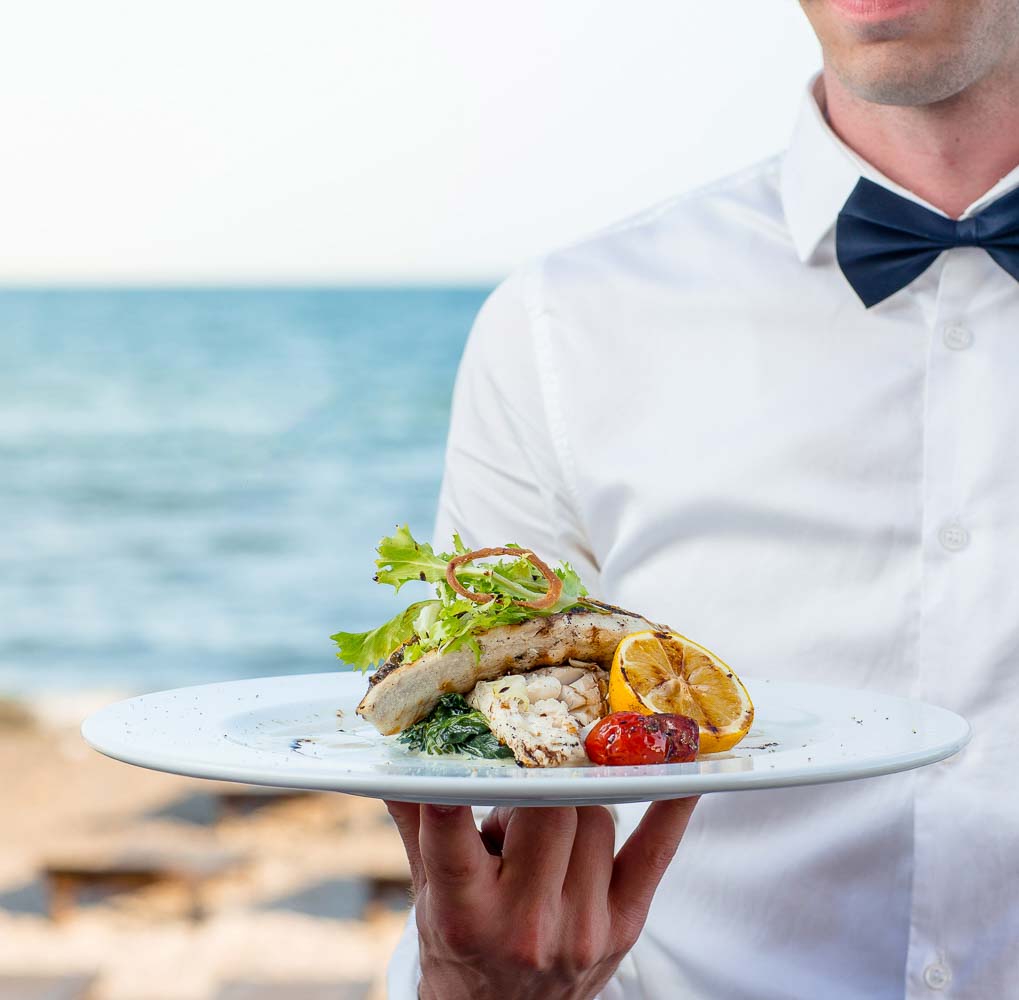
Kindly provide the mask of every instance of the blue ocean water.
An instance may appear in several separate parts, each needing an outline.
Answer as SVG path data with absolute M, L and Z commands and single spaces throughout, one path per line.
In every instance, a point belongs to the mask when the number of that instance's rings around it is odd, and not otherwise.
M 371 581 L 374 544 L 398 522 L 408 521 L 415 532 L 430 534 L 440 476 L 451 388 L 462 346 L 486 288 L 299 290 L 13 290 L 0 292 L 0 694 L 99 686 L 138 691 L 236 677 L 336 669 L 331 632 L 371 627 L 406 603 Z

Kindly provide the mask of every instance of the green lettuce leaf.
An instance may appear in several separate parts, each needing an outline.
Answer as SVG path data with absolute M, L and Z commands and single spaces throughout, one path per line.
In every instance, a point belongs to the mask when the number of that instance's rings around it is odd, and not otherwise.
M 420 601 L 411 605 L 388 622 L 372 630 L 361 633 L 338 632 L 330 637 L 340 647 L 336 656 L 353 667 L 363 671 L 386 660 L 392 652 L 402 644 L 414 637 L 414 621 L 426 605 L 438 604 L 438 601 Z
M 431 650 L 451 651 L 465 646 L 480 655 L 475 634 L 495 627 L 519 623 L 575 608 L 603 612 L 599 606 L 584 599 L 588 592 L 570 565 L 565 562 L 554 570 L 563 583 L 562 594 L 553 607 L 540 610 L 522 607 L 513 601 L 533 601 L 547 591 L 547 582 L 537 568 L 524 557 L 501 562 L 483 562 L 458 566 L 457 575 L 461 582 L 477 593 L 493 594 L 494 599 L 485 603 L 469 600 L 452 589 L 445 580 L 447 561 L 468 551 L 458 533 L 453 536 L 453 553 L 435 553 L 430 544 L 416 541 L 406 524 L 378 543 L 375 581 L 393 586 L 397 592 L 406 582 L 423 581 L 435 584 L 436 600 L 417 602 L 386 624 L 365 633 L 338 633 L 332 637 L 339 646 L 338 657 L 362 671 L 385 660 L 404 642 L 403 661 L 410 664 Z M 520 548 L 512 543 L 506 548 Z
M 448 558 L 436 555 L 428 543 L 419 543 L 413 538 L 407 525 L 403 525 L 391 536 L 383 537 L 378 546 L 377 572 L 374 578 L 377 582 L 392 585 L 397 592 L 403 584 L 413 580 L 425 581 L 434 583 L 444 579 Z

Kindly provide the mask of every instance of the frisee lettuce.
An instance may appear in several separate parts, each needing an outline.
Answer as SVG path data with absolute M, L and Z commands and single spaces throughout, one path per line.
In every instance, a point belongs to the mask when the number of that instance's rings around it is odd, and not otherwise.
M 416 541 L 406 524 L 381 540 L 377 548 L 375 581 L 392 586 L 397 593 L 406 582 L 421 581 L 435 584 L 436 599 L 415 602 L 383 625 L 363 633 L 338 632 L 331 637 L 338 647 L 337 657 L 355 669 L 366 670 L 388 659 L 402 645 L 402 662 L 412 662 L 431 650 L 446 652 L 467 646 L 479 654 L 475 634 L 497 626 L 514 624 L 574 608 L 601 612 L 605 609 L 586 599 L 587 591 L 569 563 L 562 563 L 554 570 L 563 583 L 562 595 L 553 607 L 541 611 L 518 606 L 513 600 L 534 600 L 546 592 L 547 581 L 525 557 L 501 563 L 482 562 L 458 566 L 457 578 L 476 592 L 495 594 L 493 601 L 482 604 L 467 600 L 451 588 L 444 577 L 449 560 L 468 551 L 458 534 L 453 535 L 453 552 L 436 554 L 430 544 Z M 512 543 L 506 547 L 520 548 Z
M 436 556 L 430 544 L 417 542 L 411 534 L 408 525 L 403 525 L 392 535 L 382 539 L 377 548 L 379 558 L 376 560 L 377 572 L 374 578 L 376 582 L 392 585 L 397 593 L 405 583 L 413 580 L 425 581 L 434 583 L 444 579 L 449 557 Z
M 346 662 L 362 669 L 375 663 L 386 660 L 391 652 L 415 635 L 414 621 L 425 605 L 438 605 L 438 601 L 421 601 L 411 605 L 391 620 L 372 630 L 362 633 L 337 633 L 331 637 L 339 646 L 338 656 Z

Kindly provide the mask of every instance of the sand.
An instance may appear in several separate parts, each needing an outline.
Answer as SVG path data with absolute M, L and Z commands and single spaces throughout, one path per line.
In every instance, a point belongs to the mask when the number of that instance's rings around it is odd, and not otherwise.
M 0 774 L 3 780 L 0 832 L 0 985 L 5 975 L 86 972 L 98 975 L 89 1000 L 213 1000 L 226 982 L 244 980 L 279 984 L 281 999 L 287 982 L 370 983 L 370 998 L 383 998 L 385 964 L 403 925 L 407 903 L 406 864 L 398 837 L 381 803 L 337 794 L 314 794 L 230 807 L 216 797 L 221 790 L 237 787 L 157 773 L 114 762 L 89 749 L 78 736 L 77 721 L 106 696 L 45 701 L 31 706 L 0 704 Z M 196 895 L 170 879 L 125 892 L 83 887 L 76 903 L 60 920 L 51 917 L 45 869 L 102 860 L 142 848 L 169 856 L 189 850 L 196 857 L 238 855 L 235 866 L 202 883 Z M 197 897 L 203 913 L 197 920 L 192 911 Z

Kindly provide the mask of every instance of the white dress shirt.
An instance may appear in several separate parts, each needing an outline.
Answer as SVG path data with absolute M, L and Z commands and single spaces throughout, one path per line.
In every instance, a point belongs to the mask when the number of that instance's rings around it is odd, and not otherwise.
M 916 282 L 867 311 L 837 267 L 832 226 L 860 175 L 919 202 L 850 152 L 830 130 L 809 94 L 787 153 L 544 258 L 501 284 L 479 314 L 458 374 L 435 539 L 445 548 L 454 529 L 471 545 L 521 544 L 576 565 L 593 594 L 669 624 L 714 649 L 741 674 L 873 690 L 938 703 L 967 717 L 975 733 L 967 750 L 946 762 L 904 774 L 820 787 L 709 795 L 702 800 L 637 946 L 602 996 L 667 1000 L 876 1000 L 1019 997 L 1019 461 L 1019 285 L 980 248 L 950 249 Z M 410 927 L 391 968 L 392 997 L 414 996 L 413 931 Z M 1018 169 L 968 209 L 970 215 L 1019 183 Z M 621 808 L 621 837 L 633 828 L 644 806 Z

